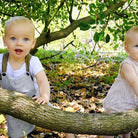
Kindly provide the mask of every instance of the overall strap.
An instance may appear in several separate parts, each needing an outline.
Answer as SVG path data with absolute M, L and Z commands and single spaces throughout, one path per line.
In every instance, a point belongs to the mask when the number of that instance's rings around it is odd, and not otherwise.
M 8 59 L 9 55 L 8 51 L 7 53 L 4 53 L 2 63 L 2 72 L 6 72 Z
M 26 67 L 26 71 L 29 72 L 29 70 L 30 60 L 32 55 L 30 54 L 28 54 L 25 58 Z
M 6 72 L 8 59 L 9 55 L 8 51 L 7 53 L 4 53 L 2 63 L 2 72 Z M 26 71 L 29 72 L 29 68 L 31 56 L 31 54 L 28 54 L 25 58 L 26 67 Z

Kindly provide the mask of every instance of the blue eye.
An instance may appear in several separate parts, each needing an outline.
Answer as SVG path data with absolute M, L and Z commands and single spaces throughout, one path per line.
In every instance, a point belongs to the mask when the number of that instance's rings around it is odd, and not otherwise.
M 16 40 L 16 38 L 15 37 L 11 37 L 11 40 Z
M 28 41 L 29 39 L 28 38 L 24 38 L 24 41 Z
M 135 45 L 135 47 L 138 47 L 138 45 Z

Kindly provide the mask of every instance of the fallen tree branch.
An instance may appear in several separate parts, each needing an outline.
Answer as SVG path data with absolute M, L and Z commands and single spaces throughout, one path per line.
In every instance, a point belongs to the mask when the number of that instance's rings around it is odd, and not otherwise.
M 47 104 L 43 105 L 36 104 L 34 100 L 33 100 L 29 97 L 20 93 L 16 92 L 13 92 L 2 89 L 0 89 L 0 112 L 5 114 L 9 114 L 10 115 L 28 122 L 44 128 L 50 129 L 56 131 L 71 133 L 80 134 L 84 134 L 105 135 L 114 135 L 122 133 L 126 133 L 135 129 L 138 128 L 138 111 L 136 110 L 123 113 L 109 114 L 102 114 L 94 113 L 90 114 L 82 113 L 75 113 L 63 111 L 49 106 Z

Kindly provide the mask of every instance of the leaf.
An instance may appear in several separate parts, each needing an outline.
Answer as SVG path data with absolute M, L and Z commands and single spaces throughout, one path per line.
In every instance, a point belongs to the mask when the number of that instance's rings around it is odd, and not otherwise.
M 93 37 L 95 42 L 98 42 L 99 40 L 99 33 L 95 32 L 94 37 Z
M 108 33 L 106 36 L 106 42 L 107 44 L 110 40 L 110 37 Z
M 97 42 L 102 40 L 104 35 L 104 32 L 102 31 L 99 33 L 95 32 L 94 37 L 94 41 Z
M 115 51 L 118 47 L 118 44 L 117 44 L 113 47 L 114 49 Z
M 2 124 L 5 120 L 4 114 L 3 116 L 1 113 L 0 118 L 0 124 Z
M 96 7 L 94 3 L 91 3 L 89 6 L 90 11 L 88 12 L 91 14 L 95 13 L 95 9 Z
M 70 112 L 75 112 L 74 108 L 70 107 L 68 107 L 64 110 Z
M 96 5 L 93 3 L 92 2 L 89 6 L 91 9 L 96 8 Z
M 90 29 L 90 25 L 88 23 L 82 22 L 79 24 L 80 30 L 85 31 Z
M 95 24 L 95 20 L 91 20 L 89 23 L 90 25 L 94 25 Z M 92 28 L 92 27 L 91 26 L 91 28 Z
M 93 21 L 90 21 L 94 24 L 95 23 L 95 19 L 96 19 L 95 15 L 91 15 L 91 19 L 92 17 Z
M 99 41 L 101 41 L 103 39 L 104 35 L 104 31 L 102 31 L 101 33 L 100 31 Z

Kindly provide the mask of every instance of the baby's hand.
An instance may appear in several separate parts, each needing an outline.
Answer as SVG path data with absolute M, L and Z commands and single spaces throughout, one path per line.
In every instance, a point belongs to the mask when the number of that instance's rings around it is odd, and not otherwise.
M 33 97 L 32 99 L 36 100 L 36 103 L 40 104 L 44 104 L 49 102 L 48 98 L 46 97 Z

